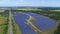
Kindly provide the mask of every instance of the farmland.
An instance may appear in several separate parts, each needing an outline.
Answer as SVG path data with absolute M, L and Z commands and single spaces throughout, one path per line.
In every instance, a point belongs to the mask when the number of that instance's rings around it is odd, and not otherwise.
M 0 34 L 7 34 L 8 33 L 7 29 L 8 31 L 8 13 L 3 11 L 4 12 L 0 12 Z

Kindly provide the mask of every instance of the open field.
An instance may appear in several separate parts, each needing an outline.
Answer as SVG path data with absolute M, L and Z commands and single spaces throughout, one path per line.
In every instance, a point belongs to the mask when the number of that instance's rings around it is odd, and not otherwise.
M 0 12 L 0 34 L 7 34 L 8 26 L 8 18 L 7 14 L 2 14 L 6 12 Z
M 53 12 L 57 11 L 55 12 L 60 12 L 60 10 L 51 10 L 49 11 L 55 11 Z

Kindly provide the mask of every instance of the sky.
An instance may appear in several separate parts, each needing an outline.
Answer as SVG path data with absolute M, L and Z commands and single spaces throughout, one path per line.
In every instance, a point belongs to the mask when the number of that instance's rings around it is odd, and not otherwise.
M 42 7 L 40 6 L 45 7 L 60 7 L 60 0 L 0 0 L 0 7 L 7 7 L 14 6 L 12 7 L 17 6 L 37 6 Z

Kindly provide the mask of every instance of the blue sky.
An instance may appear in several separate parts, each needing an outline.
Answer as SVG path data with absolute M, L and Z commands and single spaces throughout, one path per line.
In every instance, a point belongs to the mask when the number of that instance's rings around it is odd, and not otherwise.
M 60 7 L 60 0 L 0 0 L 0 7 L 3 6 L 43 6 L 46 7 L 44 6 L 49 7 Z

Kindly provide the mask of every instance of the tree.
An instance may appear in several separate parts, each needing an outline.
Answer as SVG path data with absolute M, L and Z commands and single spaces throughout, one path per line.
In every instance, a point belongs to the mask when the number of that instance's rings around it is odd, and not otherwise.
M 57 30 L 53 33 L 56 34 L 60 34 L 60 23 L 59 24 L 57 27 Z M 58 21 L 60 22 L 60 20 Z

